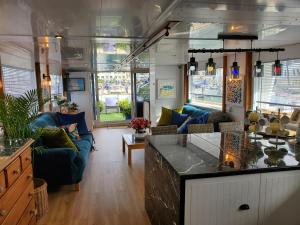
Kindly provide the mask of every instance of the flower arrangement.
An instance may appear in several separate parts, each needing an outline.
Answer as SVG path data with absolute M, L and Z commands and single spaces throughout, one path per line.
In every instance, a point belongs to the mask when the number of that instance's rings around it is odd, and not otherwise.
M 146 119 L 140 118 L 135 118 L 133 119 L 132 119 L 129 125 L 129 127 L 135 129 L 137 133 L 143 133 L 146 128 L 150 128 L 151 123 L 152 122 Z

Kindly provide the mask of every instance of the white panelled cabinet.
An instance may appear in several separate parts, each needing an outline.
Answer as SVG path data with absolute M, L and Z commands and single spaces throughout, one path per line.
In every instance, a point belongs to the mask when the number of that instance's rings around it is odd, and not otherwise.
M 300 170 L 295 171 L 277 172 L 248 175 L 229 176 L 223 177 L 187 180 L 186 182 L 185 197 L 185 225 L 300 225 Z

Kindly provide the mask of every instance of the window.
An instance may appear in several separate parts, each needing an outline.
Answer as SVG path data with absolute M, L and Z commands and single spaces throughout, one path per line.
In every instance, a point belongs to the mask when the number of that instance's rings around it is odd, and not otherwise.
M 6 94 L 10 94 L 15 96 L 19 96 L 29 90 L 37 88 L 36 87 L 36 80 L 34 71 L 20 68 L 13 67 L 2 65 L 3 75 L 4 91 Z
M 280 107 L 282 112 L 292 112 L 294 107 L 300 107 L 300 59 L 293 60 L 281 61 L 282 65 L 282 76 L 278 77 L 272 76 L 272 64 L 275 62 L 264 63 L 264 77 L 258 78 L 260 77 L 254 77 L 254 85 L 253 106 L 263 111 L 272 112 L 277 112 Z
M 51 75 L 51 96 L 53 99 L 57 96 L 62 96 L 63 94 L 63 83 L 62 76 L 60 75 L 52 75 L 51 73 L 50 77 Z
M 216 75 L 214 76 L 207 76 L 206 77 L 204 69 L 203 71 L 198 71 L 198 75 L 190 75 L 189 78 L 189 95 L 190 103 L 196 105 L 222 110 L 222 104 L 223 82 L 223 68 L 218 68 L 216 71 Z

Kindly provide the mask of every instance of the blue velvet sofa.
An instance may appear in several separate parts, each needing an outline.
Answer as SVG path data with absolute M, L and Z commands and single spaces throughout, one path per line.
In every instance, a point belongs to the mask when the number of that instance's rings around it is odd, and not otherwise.
M 33 152 L 33 159 L 34 177 L 42 178 L 46 180 L 49 186 L 67 185 L 74 184 L 78 184 L 82 179 L 83 173 L 86 166 L 88 162 L 88 158 L 91 151 L 93 147 L 93 138 L 92 133 L 88 133 L 80 136 L 82 139 L 75 142 L 79 149 L 79 153 L 69 148 L 47 148 L 41 152 Z M 45 128 L 46 127 L 59 127 L 59 124 L 57 116 L 55 113 L 42 113 L 31 125 L 33 129 L 37 127 Z M 38 140 L 35 144 L 37 146 L 43 146 L 42 140 Z

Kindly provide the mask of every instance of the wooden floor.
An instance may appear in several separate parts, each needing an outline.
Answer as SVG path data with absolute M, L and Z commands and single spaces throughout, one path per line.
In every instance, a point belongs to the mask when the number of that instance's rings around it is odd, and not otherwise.
M 69 187 L 65 187 L 61 190 L 49 194 L 49 212 L 39 221 L 38 225 L 150 225 L 149 221 L 144 208 L 144 150 L 137 150 L 133 152 L 133 161 L 131 169 L 127 164 L 127 150 L 126 155 L 122 155 L 121 136 L 124 132 L 129 134 L 130 130 L 117 128 L 102 128 L 94 130 L 94 134 L 96 141 L 96 147 L 97 151 L 91 153 L 88 166 L 85 171 L 83 180 L 81 184 L 79 192 L 68 190 Z

